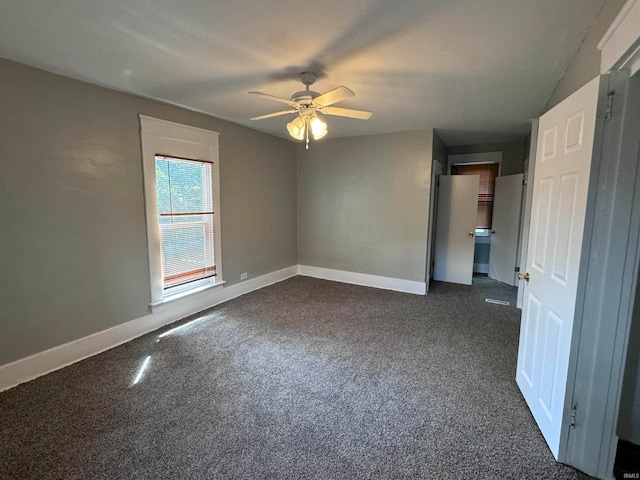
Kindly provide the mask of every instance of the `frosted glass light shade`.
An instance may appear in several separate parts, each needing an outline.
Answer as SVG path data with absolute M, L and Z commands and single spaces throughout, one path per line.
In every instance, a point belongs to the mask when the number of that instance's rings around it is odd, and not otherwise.
M 310 128 L 312 133 L 315 140 L 318 140 L 325 136 L 328 132 L 326 123 L 321 120 L 317 115 L 314 115 L 310 121 Z
M 294 138 L 298 140 L 303 140 L 305 133 L 305 122 L 302 117 L 299 116 L 291 122 L 287 124 L 287 128 L 290 135 Z

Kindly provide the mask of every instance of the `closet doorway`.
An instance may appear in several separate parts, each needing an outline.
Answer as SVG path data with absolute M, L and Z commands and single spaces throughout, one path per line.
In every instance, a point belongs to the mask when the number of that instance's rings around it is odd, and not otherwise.
M 503 152 L 489 152 L 476 154 L 448 155 L 448 176 L 441 177 L 441 182 L 453 185 L 467 185 L 466 189 L 478 190 L 473 202 L 467 198 L 463 206 L 458 197 L 468 197 L 471 192 L 463 192 L 458 189 L 441 189 L 438 201 L 438 218 L 436 228 L 436 246 L 434 279 L 469 284 L 449 277 L 446 272 L 466 270 L 465 278 L 470 278 L 474 274 L 483 274 L 512 286 L 516 285 L 523 187 L 523 174 L 500 176 Z M 468 219 L 466 227 L 459 232 L 454 231 L 451 226 L 459 223 L 462 218 Z M 462 176 L 469 178 L 463 184 L 454 180 Z M 461 235 L 473 237 L 462 242 Z M 463 259 L 473 259 L 462 264 Z M 472 184 L 470 177 L 475 177 Z

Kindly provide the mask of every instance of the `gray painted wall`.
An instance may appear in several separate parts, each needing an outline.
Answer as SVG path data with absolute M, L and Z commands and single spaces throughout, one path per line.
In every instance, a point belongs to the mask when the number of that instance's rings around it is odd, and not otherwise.
M 494 152 L 503 151 L 503 157 L 501 173 L 502 176 L 523 173 L 524 169 L 524 160 L 527 155 L 525 148 L 525 140 L 514 142 L 492 143 L 472 145 L 447 147 L 447 155 Z
M 230 284 L 238 282 L 241 272 L 249 272 L 249 278 L 296 264 L 296 144 L 188 110 L 77 81 L 5 60 L 0 60 L 0 91 L 3 99 L 0 120 L 0 244 L 2 251 L 0 258 L 0 365 L 146 315 L 150 296 L 138 113 L 220 132 L 220 152 L 223 274 Z
M 600 53 L 596 46 L 626 1 L 627 0 L 606 0 L 600 12 L 585 37 L 570 65 L 560 79 L 545 108 L 545 112 L 549 110 L 600 74 Z
M 425 277 L 432 146 L 432 130 L 408 132 L 333 139 L 311 144 L 310 149 L 299 148 L 298 163 L 298 252 L 300 264 L 423 282 Z

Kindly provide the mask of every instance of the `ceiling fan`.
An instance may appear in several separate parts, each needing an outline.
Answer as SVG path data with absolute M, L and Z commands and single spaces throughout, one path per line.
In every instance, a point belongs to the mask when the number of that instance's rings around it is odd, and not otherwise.
M 306 86 L 305 90 L 294 93 L 290 99 L 283 98 L 259 92 L 248 92 L 251 94 L 258 95 L 290 106 L 290 109 L 251 118 L 251 120 L 260 120 L 283 115 L 297 113 L 298 115 L 294 120 L 287 124 L 287 128 L 291 136 L 298 140 L 305 140 L 308 149 L 310 132 L 316 141 L 327 134 L 327 125 L 318 115 L 318 113 L 366 120 L 370 118 L 372 113 L 368 111 L 334 107 L 332 105 L 355 95 L 353 91 L 343 86 L 338 87 L 323 94 L 313 91 L 309 87 L 317 80 L 317 75 L 312 72 L 303 72 L 298 75 L 302 83 Z

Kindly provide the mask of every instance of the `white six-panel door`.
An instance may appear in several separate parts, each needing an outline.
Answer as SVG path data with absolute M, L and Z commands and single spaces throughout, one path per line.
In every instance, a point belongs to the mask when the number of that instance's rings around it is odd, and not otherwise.
M 473 273 L 473 263 L 475 244 L 475 231 L 480 177 L 476 175 L 449 175 L 440 177 L 437 215 L 436 219 L 434 280 L 471 285 Z
M 576 347 L 577 339 L 572 339 L 572 335 L 586 207 L 600 79 L 596 78 L 540 118 L 535 171 L 527 266 L 530 280 L 525 289 L 519 347 L 516 380 L 528 405 L 554 456 L 558 459 L 562 424 L 569 421 L 570 411 L 564 411 L 570 349 Z

